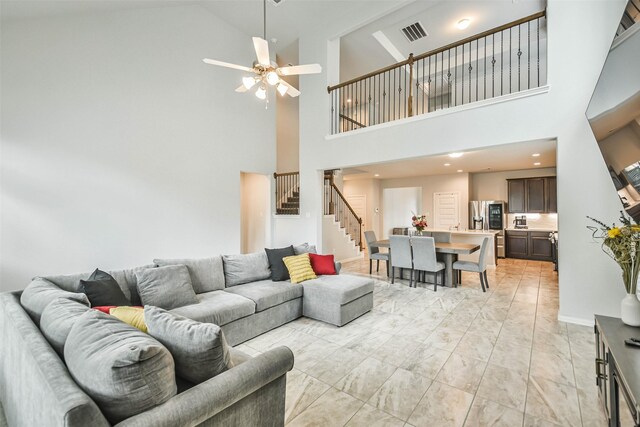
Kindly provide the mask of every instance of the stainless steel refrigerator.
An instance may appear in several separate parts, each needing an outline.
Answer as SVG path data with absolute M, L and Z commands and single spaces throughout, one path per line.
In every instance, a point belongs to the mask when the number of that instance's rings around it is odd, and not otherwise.
M 494 230 L 499 231 L 496 237 L 496 250 L 498 258 L 504 258 L 506 253 L 505 248 L 505 236 L 506 218 L 505 201 L 484 200 L 482 201 L 470 201 L 469 212 L 469 229 L 474 230 Z

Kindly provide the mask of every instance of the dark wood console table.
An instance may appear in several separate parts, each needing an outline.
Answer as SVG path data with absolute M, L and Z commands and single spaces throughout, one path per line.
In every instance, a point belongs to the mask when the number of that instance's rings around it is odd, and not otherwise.
M 640 408 L 638 404 L 640 397 L 640 348 L 626 345 L 624 341 L 629 338 L 640 338 L 640 328 L 631 327 L 626 325 L 618 318 L 595 315 L 596 352 L 595 369 L 598 392 L 606 414 L 609 420 L 609 427 L 630 426 L 640 427 Z

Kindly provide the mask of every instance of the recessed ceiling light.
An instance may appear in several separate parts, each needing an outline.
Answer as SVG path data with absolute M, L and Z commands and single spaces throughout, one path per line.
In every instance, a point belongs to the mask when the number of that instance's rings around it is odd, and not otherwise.
M 467 28 L 470 24 L 470 22 L 471 22 L 469 18 L 465 18 L 458 21 L 456 25 L 458 29 L 463 30 Z
M 452 165 L 449 163 L 445 163 L 444 166 L 448 167 L 448 166 Z
M 376 173 L 375 175 L 374 173 L 374 177 L 379 177 L 380 175 Z
M 464 171 L 462 169 L 458 169 L 457 172 L 459 172 L 459 173 Z
M 532 157 L 539 157 L 540 155 L 540 153 L 536 153 L 532 154 Z
M 461 152 L 453 152 L 455 153 L 450 153 L 448 156 L 452 158 L 458 158 L 463 156 L 465 154 Z
M 538 166 L 542 164 L 540 162 L 536 162 L 535 161 L 534 166 Z
M 351 99 L 347 99 L 347 103 L 351 103 Z

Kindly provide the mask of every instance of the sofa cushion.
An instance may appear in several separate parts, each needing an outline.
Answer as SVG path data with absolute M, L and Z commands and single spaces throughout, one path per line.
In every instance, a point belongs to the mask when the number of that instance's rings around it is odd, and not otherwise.
M 152 408 L 165 402 L 175 395 L 177 391 L 174 362 L 170 352 L 155 339 L 139 330 L 97 310 L 90 310 L 78 318 L 68 336 L 64 354 L 68 369 L 79 386 L 96 402 L 110 422 L 114 424 L 127 418 Z
M 255 303 L 251 300 L 241 296 L 225 291 L 215 291 L 197 295 L 198 303 L 173 309 L 172 312 L 196 321 L 207 323 L 212 323 L 221 326 L 247 316 L 251 315 L 255 313 Z
M 294 252 L 295 255 L 299 255 L 305 253 L 317 253 L 317 250 L 315 245 L 310 245 L 306 242 L 299 245 L 295 245 L 293 246 Z
M 223 255 L 224 270 L 226 287 L 234 286 L 255 281 L 264 280 L 270 278 L 271 274 L 266 253 L 264 251 L 256 253 L 231 255 Z
M 67 337 L 76 320 L 83 314 L 91 308 L 80 302 L 64 298 L 57 298 L 47 305 L 42 314 L 40 322 L 40 328 L 43 335 L 59 355 L 63 356 L 64 347 Z
M 291 283 L 300 283 L 307 280 L 314 279 L 317 277 L 314 272 L 311 266 L 309 255 L 308 253 L 303 253 L 305 254 L 290 256 L 283 259 L 283 260 L 289 272 Z
M 265 250 L 268 260 L 271 273 L 270 280 L 277 281 L 282 281 L 289 280 L 290 278 L 288 271 L 283 261 L 283 257 L 294 256 L 294 251 L 292 246 L 283 248 L 271 249 L 265 248 Z
M 47 305 L 57 298 L 64 298 L 77 301 L 89 307 L 90 303 L 86 295 L 82 293 L 72 292 L 66 291 L 61 289 L 54 284 L 47 280 L 42 278 L 35 278 L 23 291 L 20 298 L 20 303 L 37 325 L 39 325 L 41 316 Z
M 342 305 L 350 302 L 366 294 L 373 292 L 374 288 L 373 280 L 368 278 L 349 275 L 330 275 L 326 276 L 322 276 L 316 279 L 306 281 L 302 284 L 305 298 L 310 297 L 318 301 L 325 303 L 336 303 Z
M 144 316 L 148 327 L 149 334 L 158 340 L 169 349 L 174 359 L 176 367 L 176 374 L 180 377 L 197 384 L 207 380 L 227 370 L 232 367 L 229 349 L 221 329 L 215 324 L 198 322 L 157 307 L 146 307 Z
M 129 305 L 130 301 L 125 295 L 118 283 L 111 275 L 103 271 L 96 269 L 87 280 L 80 280 L 80 290 L 86 294 L 92 306 L 103 306 L 107 305 L 124 306 Z
M 129 269 L 119 270 L 108 270 L 107 273 L 111 275 L 118 283 L 123 292 L 132 305 L 140 305 L 140 299 L 137 290 L 137 283 L 136 272 L 150 268 L 155 267 L 155 265 L 151 264 Z M 66 275 L 59 275 L 43 276 L 43 278 L 50 281 L 62 289 L 72 292 L 81 292 L 80 286 L 80 280 L 87 280 L 93 272 L 86 272 Z
M 216 255 L 216 257 L 197 259 L 154 259 L 154 264 L 161 267 L 171 265 L 185 265 L 189 271 L 193 287 L 196 294 L 225 289 L 225 278 L 222 257 Z
M 169 266 L 147 269 L 141 271 L 137 273 L 138 285 L 138 291 L 143 305 L 152 305 L 167 309 L 171 309 L 197 303 L 197 299 L 191 283 L 191 279 L 187 267 L 183 265 L 173 265 Z
M 276 282 L 269 280 L 263 280 L 229 288 L 224 291 L 227 292 L 237 294 L 249 299 L 256 303 L 256 312 L 260 312 L 272 307 L 294 299 L 302 297 L 303 291 L 301 286 L 292 285 L 290 282 Z

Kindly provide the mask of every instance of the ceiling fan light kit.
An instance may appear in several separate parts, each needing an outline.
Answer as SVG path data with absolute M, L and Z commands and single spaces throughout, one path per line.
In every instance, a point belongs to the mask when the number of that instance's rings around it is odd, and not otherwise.
M 263 38 L 257 37 L 253 37 L 253 43 L 256 54 L 257 61 L 254 62 L 253 67 L 248 67 L 211 59 L 203 59 L 204 63 L 255 73 L 251 76 L 244 76 L 242 79 L 242 85 L 237 88 L 236 92 L 243 93 L 248 91 L 259 83 L 259 87 L 256 89 L 255 96 L 262 100 L 267 99 L 267 90 L 268 86 L 275 86 L 277 92 L 282 96 L 286 94 L 292 97 L 296 97 L 300 95 L 300 91 L 283 80 L 280 76 L 289 76 L 307 74 L 315 74 L 319 73 L 323 70 L 319 64 L 314 64 L 279 67 L 277 63 L 271 61 L 269 51 L 268 43 L 266 40 L 266 0 L 263 0 L 264 21 Z

